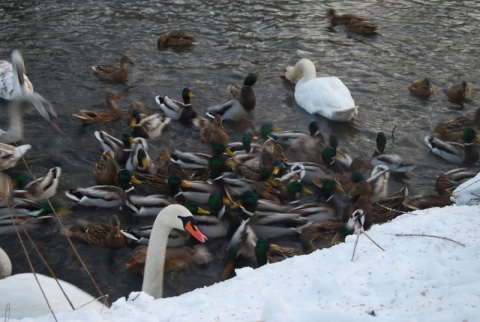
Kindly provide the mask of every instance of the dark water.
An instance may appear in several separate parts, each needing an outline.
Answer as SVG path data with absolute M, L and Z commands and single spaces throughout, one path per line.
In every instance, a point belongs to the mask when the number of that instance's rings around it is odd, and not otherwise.
M 475 1 L 280 1 L 262 3 L 257 1 L 166 1 L 156 2 L 134 1 L 88 1 L 42 1 L 0 2 L 1 59 L 9 59 L 13 48 L 22 50 L 29 77 L 37 91 L 52 101 L 57 108 L 62 135 L 55 135 L 33 111 L 26 114 L 25 142 L 34 147 L 26 156 L 29 166 L 40 177 L 52 166 L 61 166 L 63 171 L 57 200 L 67 206 L 74 206 L 63 196 L 66 189 L 96 184 L 90 171 L 100 156 L 100 146 L 93 136 L 94 130 L 103 130 L 118 136 L 126 130 L 125 122 L 84 126 L 70 115 L 78 110 L 104 106 L 104 92 L 110 89 L 126 99 L 119 104 L 126 109 L 131 102 L 142 101 L 152 112 L 156 111 L 154 96 L 160 94 L 180 98 L 181 89 L 188 85 L 196 95 L 193 104 L 200 112 L 226 98 L 226 85 L 241 82 L 248 72 L 259 72 L 263 75 L 255 86 L 257 106 L 251 118 L 251 125 L 258 128 L 266 119 L 285 129 L 304 129 L 314 117 L 324 133 L 336 133 L 342 147 L 353 156 L 368 158 L 373 153 L 377 131 L 394 132 L 394 143 L 387 146 L 388 151 L 394 151 L 418 166 L 408 177 L 392 178 L 391 193 L 407 183 L 411 194 L 432 191 L 436 175 L 453 167 L 429 153 L 422 139 L 439 121 L 462 115 L 473 115 L 478 93 L 462 106 L 449 101 L 443 91 L 452 83 L 468 80 L 475 85 L 480 75 L 478 50 L 480 43 L 480 4 Z M 303 56 L 314 61 L 319 75 L 336 75 L 348 86 L 359 109 L 359 115 L 352 124 L 336 123 L 310 115 L 295 105 L 292 86 L 278 77 L 286 65 L 292 65 Z M 130 259 L 131 249 L 112 250 L 74 243 L 102 290 L 114 300 L 141 288 L 141 278 L 125 271 L 124 263 Z M 96 294 L 89 280 L 55 224 L 38 227 L 34 240 L 58 276 Z M 189 269 L 166 275 L 165 296 L 173 296 L 218 281 L 219 265 L 214 261 L 210 267 Z M 348 36 L 343 30 L 329 31 L 325 14 L 328 8 L 334 8 L 341 13 L 356 13 L 369 18 L 380 27 L 377 37 Z M 172 122 L 161 137 L 148 143 L 154 157 L 161 150 L 181 145 L 182 149 L 196 151 L 209 150 L 208 146 L 199 142 L 198 130 Z M 90 66 L 97 63 L 116 63 L 122 55 L 129 55 L 137 63 L 127 84 L 112 85 L 95 79 Z M 185 50 L 158 50 L 156 44 L 159 35 L 173 29 L 185 30 L 195 35 L 202 44 Z M 0 235 L 0 244 L 14 260 L 14 273 L 30 271 L 16 235 Z M 440 90 L 427 100 L 409 95 L 407 87 L 414 80 L 428 77 Z M 115 210 L 72 207 L 74 214 L 61 220 L 67 224 L 79 218 L 106 221 Z M 246 125 L 226 124 L 226 128 L 231 140 L 239 140 Z M 46 273 L 28 241 L 27 248 L 38 271 Z M 222 253 L 225 243 L 211 242 L 212 252 Z M 121 217 L 127 225 L 133 223 L 126 212 Z M 0 102 L 4 111 L 7 102 Z

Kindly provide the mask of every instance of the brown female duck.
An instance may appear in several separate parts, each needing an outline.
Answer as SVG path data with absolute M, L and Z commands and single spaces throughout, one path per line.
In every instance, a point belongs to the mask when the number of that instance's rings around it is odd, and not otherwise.
M 75 117 L 81 119 L 84 123 L 88 124 L 93 123 L 100 123 L 113 122 L 121 119 L 122 115 L 122 111 L 115 101 L 124 99 L 113 93 L 106 93 L 106 101 L 109 108 L 108 110 L 90 111 L 82 111 L 78 113 L 71 114 Z
M 89 244 L 96 244 L 106 246 L 112 248 L 122 248 L 126 243 L 126 239 L 120 230 L 120 222 L 117 215 L 113 214 L 110 219 L 109 223 L 94 223 L 83 220 L 80 221 L 76 224 L 70 227 L 67 232 L 68 236 L 81 239 Z
M 200 130 L 200 137 L 201 141 L 212 144 L 219 143 L 227 143 L 229 139 L 228 135 L 226 133 L 223 128 L 223 124 L 222 118 L 219 114 L 215 114 L 214 122 L 212 123 L 207 119 L 202 117 L 198 117 L 192 120 L 193 124 Z
M 101 185 L 115 185 L 118 181 L 118 171 L 120 171 L 120 167 L 115 158 L 113 151 L 109 150 L 102 153 L 99 160 L 95 165 L 93 170 L 93 174 L 95 178 L 97 183 Z
M 182 31 L 173 30 L 161 36 L 160 36 L 157 42 L 158 49 L 163 49 L 167 47 L 178 47 L 195 45 L 199 43 L 195 37 Z
M 116 66 L 100 64 L 94 65 L 92 67 L 96 76 L 102 80 L 106 80 L 116 82 L 123 82 L 127 81 L 128 77 L 128 65 L 135 66 L 135 64 L 131 58 L 127 56 L 123 56 L 120 60 L 120 66 Z
M 350 22 L 363 22 L 365 19 L 356 15 L 350 14 L 337 15 L 335 10 L 330 8 L 327 12 L 327 17 L 330 21 L 333 27 L 334 26 L 342 25 L 346 25 Z
M 448 89 L 447 94 L 448 97 L 453 100 L 462 101 L 471 97 L 473 91 L 473 87 L 471 83 L 466 81 L 461 82 L 463 83 L 453 85 Z
M 408 88 L 411 94 L 416 96 L 423 97 L 428 97 L 436 91 L 436 88 L 433 86 L 428 78 L 426 78 L 422 80 L 417 80 L 412 83 Z

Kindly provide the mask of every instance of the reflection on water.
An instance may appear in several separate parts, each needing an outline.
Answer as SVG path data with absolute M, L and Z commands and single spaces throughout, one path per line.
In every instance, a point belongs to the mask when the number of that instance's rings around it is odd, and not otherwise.
M 480 4 L 472 1 L 403 1 L 392 2 L 372 1 L 343 1 L 329 2 L 285 0 L 265 3 L 245 1 L 204 1 L 193 5 L 187 1 L 164 1 L 155 3 L 139 1 L 29 1 L 0 3 L 1 39 L 0 58 L 8 60 L 12 49 L 17 48 L 23 52 L 28 74 L 37 91 L 49 98 L 57 108 L 63 136 L 56 136 L 31 112 L 27 113 L 25 141 L 33 146 L 26 159 L 34 172 L 39 174 L 56 165 L 61 166 L 63 171 L 58 199 L 67 205 L 63 192 L 72 187 L 93 185 L 92 166 L 98 160 L 100 148 L 93 136 L 94 130 L 104 130 L 119 137 L 125 129 L 126 123 L 83 125 L 70 114 L 81 109 L 102 108 L 107 89 L 120 94 L 125 100 L 119 103 L 124 109 L 133 101 L 142 101 L 153 113 L 155 95 L 168 95 L 179 99 L 182 87 L 189 86 L 197 97 L 192 102 L 200 112 L 226 98 L 226 86 L 232 83 L 241 83 L 246 74 L 253 71 L 262 75 L 256 85 L 257 107 L 248 124 L 225 125 L 230 140 L 239 140 L 245 128 L 257 128 L 267 119 L 284 129 L 305 129 L 310 120 L 317 119 L 323 132 L 337 134 L 341 147 L 354 156 L 368 158 L 373 151 L 376 132 L 393 133 L 395 141 L 386 148 L 403 156 L 405 160 L 420 165 L 407 178 L 393 178 L 391 193 L 407 183 L 411 194 L 432 190 L 435 177 L 452 166 L 429 154 L 422 140 L 438 121 L 462 115 L 474 115 L 476 93 L 462 108 L 447 99 L 444 90 L 451 84 L 465 79 L 475 83 L 480 71 L 478 59 Z M 335 123 L 306 113 L 295 105 L 292 85 L 280 79 L 279 72 L 303 57 L 311 59 L 316 65 L 319 75 L 334 75 L 340 77 L 350 89 L 359 109 L 359 115 L 352 124 Z M 114 300 L 140 288 L 141 278 L 125 272 L 124 263 L 130 259 L 131 250 L 127 248 L 116 251 L 78 244 L 78 250 L 105 292 Z M 50 263 L 60 276 L 94 293 L 87 277 L 66 244 L 56 225 L 47 225 L 35 236 L 40 249 L 46 252 Z M 203 268 L 193 268 L 166 276 L 165 296 L 171 296 L 217 281 L 219 263 Z M 375 37 L 348 35 L 342 30 L 329 31 L 325 15 L 328 8 L 335 8 L 340 13 L 355 13 L 368 17 L 379 26 L 379 35 Z M 201 151 L 208 148 L 199 142 L 198 130 L 175 123 L 165 129 L 163 136 L 151 143 L 152 155 L 179 145 L 186 149 Z M 123 54 L 132 57 L 136 64 L 127 84 L 112 84 L 101 82 L 94 77 L 90 68 L 95 63 L 116 63 Z M 173 29 L 182 29 L 195 35 L 202 44 L 185 50 L 157 50 L 156 42 L 159 35 Z M 412 97 L 406 88 L 412 81 L 427 77 L 441 90 L 427 100 Z M 15 273 L 29 270 L 15 236 L 0 237 L 0 244 L 15 258 Z M 67 223 L 79 217 L 106 221 L 113 211 L 73 207 L 74 214 L 63 219 Z M 212 249 L 221 253 L 225 244 L 217 241 L 211 244 Z M 121 211 L 128 225 L 136 222 L 125 211 Z M 1 116 L 5 115 L 6 102 L 0 102 Z M 33 257 L 35 267 L 41 267 L 39 258 Z

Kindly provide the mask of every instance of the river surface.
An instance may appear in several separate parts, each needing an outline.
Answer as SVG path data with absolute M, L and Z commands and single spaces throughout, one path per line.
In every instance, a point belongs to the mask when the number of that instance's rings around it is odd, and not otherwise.
M 134 101 L 144 102 L 150 113 L 157 111 L 153 96 L 164 95 L 180 99 L 181 90 L 187 86 L 196 94 L 193 104 L 200 113 L 225 99 L 227 85 L 241 82 L 249 72 L 259 72 L 261 76 L 255 86 L 257 105 L 249 121 L 257 129 L 267 120 L 284 129 L 306 130 L 309 122 L 316 118 L 324 134 L 336 134 L 342 147 L 353 156 L 368 159 L 374 151 L 376 133 L 384 130 L 389 138 L 387 151 L 398 153 L 407 161 L 419 165 L 409 176 L 391 178 L 391 194 L 406 183 L 411 194 L 431 192 L 437 175 L 455 167 L 429 153 L 423 140 L 438 122 L 462 115 L 472 116 L 476 106 L 477 92 L 462 106 L 447 99 L 444 91 L 452 84 L 467 80 L 476 85 L 480 76 L 479 51 L 480 45 L 480 4 L 476 1 L 309 1 L 305 0 L 291 1 L 155 1 L 25 1 L 0 1 L 0 59 L 9 59 L 14 48 L 22 50 L 28 75 L 36 90 L 50 100 L 57 109 L 62 135 L 55 135 L 35 111 L 26 112 L 25 142 L 33 146 L 26 156 L 27 163 L 38 177 L 54 166 L 62 166 L 62 175 L 57 201 L 74 212 L 61 220 L 67 225 L 80 218 L 105 221 L 117 210 L 75 207 L 63 194 L 66 189 L 96 185 L 91 172 L 100 155 L 100 146 L 93 136 L 94 130 L 103 130 L 119 137 L 127 128 L 126 122 L 85 125 L 70 115 L 82 109 L 105 108 L 105 91 L 114 91 L 125 99 L 118 104 L 125 109 Z M 294 104 L 293 87 L 278 76 L 286 66 L 295 64 L 300 58 L 310 58 L 315 64 L 319 75 L 332 75 L 340 77 L 350 90 L 360 111 L 352 123 L 337 123 L 309 114 Z M 132 248 L 111 250 L 74 241 L 77 250 L 104 293 L 113 301 L 141 288 L 141 278 L 127 271 L 124 265 L 130 258 Z M 56 224 L 38 227 L 32 235 L 36 244 L 58 276 L 94 294 L 95 290 Z M 225 244 L 211 241 L 210 248 L 217 256 L 209 267 L 194 267 L 166 275 L 165 296 L 174 296 L 218 281 Z M 172 121 L 161 137 L 149 142 L 151 154 L 178 146 L 185 150 L 210 152 L 208 146 L 199 142 L 198 130 Z M 354 13 L 366 17 L 379 28 L 379 35 L 372 37 L 349 34 L 340 29 L 331 30 L 325 16 L 328 8 L 334 8 L 340 13 Z M 99 81 L 93 74 L 90 66 L 99 63 L 117 63 L 122 55 L 129 55 L 136 63 L 126 84 L 112 84 Z M 157 50 L 157 40 L 160 35 L 174 29 L 186 31 L 196 36 L 201 44 L 184 50 Z M 13 259 L 14 273 L 30 271 L 16 234 L 0 235 L 0 244 Z M 408 87 L 411 82 L 427 76 L 439 90 L 427 100 L 410 95 Z M 225 128 L 232 141 L 239 140 L 248 125 L 226 124 Z M 27 249 L 38 272 L 47 273 L 27 240 Z M 7 102 L 1 101 L 0 115 L 6 116 Z M 122 212 L 123 225 L 133 224 L 130 218 Z M 26 170 L 25 166 L 19 163 L 18 170 Z

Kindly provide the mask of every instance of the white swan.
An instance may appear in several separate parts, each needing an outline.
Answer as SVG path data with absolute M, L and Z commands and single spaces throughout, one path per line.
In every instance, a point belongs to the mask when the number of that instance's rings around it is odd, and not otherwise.
M 8 256 L 4 250 L 0 247 L 0 279 L 6 278 L 7 277 L 11 275 L 12 271 L 12 264 L 9 257 Z
M 18 50 L 14 50 L 12 53 L 12 63 L 5 60 L 0 60 L 0 97 L 7 100 L 11 100 L 22 93 L 33 93 L 33 85 L 25 74 L 25 70 L 24 63 L 22 56 Z
M 328 77 L 316 77 L 316 71 L 313 62 L 307 59 L 302 59 L 297 62 L 295 66 L 288 66 L 285 71 L 281 76 L 294 83 L 296 83 L 294 96 L 297 104 L 311 114 L 319 114 L 333 121 L 352 121 L 358 113 L 358 109 L 348 89 L 340 79 L 332 76 Z
M 44 99 L 40 94 L 35 92 L 31 93 L 23 93 L 11 100 L 9 104 L 9 128 L 5 131 L 0 128 L 0 143 L 11 143 L 23 140 L 24 134 L 23 114 L 25 109 L 33 105 L 41 116 L 47 121 L 56 133 L 61 133 L 61 132 L 56 122 L 57 116 L 55 111 L 51 103 Z
M 163 287 L 163 277 L 166 249 L 169 233 L 174 228 L 188 232 L 201 242 L 205 242 L 207 238 L 202 234 L 196 225 L 194 217 L 188 209 L 178 204 L 173 204 L 164 208 L 157 216 L 152 229 L 147 254 L 142 290 L 156 299 L 162 297 Z M 0 312 L 4 312 L 8 304 L 10 308 L 9 317 L 17 319 L 28 317 L 36 317 L 50 313 L 47 305 L 34 278 L 34 274 L 27 273 L 13 275 L 0 281 Z M 92 296 L 66 281 L 60 281 L 73 304 L 81 310 L 92 310 L 99 311 L 105 306 Z M 65 311 L 71 311 L 72 309 L 61 292 L 54 279 L 40 274 L 36 274 L 49 300 L 54 312 Z M 86 306 L 79 307 L 87 302 Z M 3 263 L 1 257 L 0 263 Z

